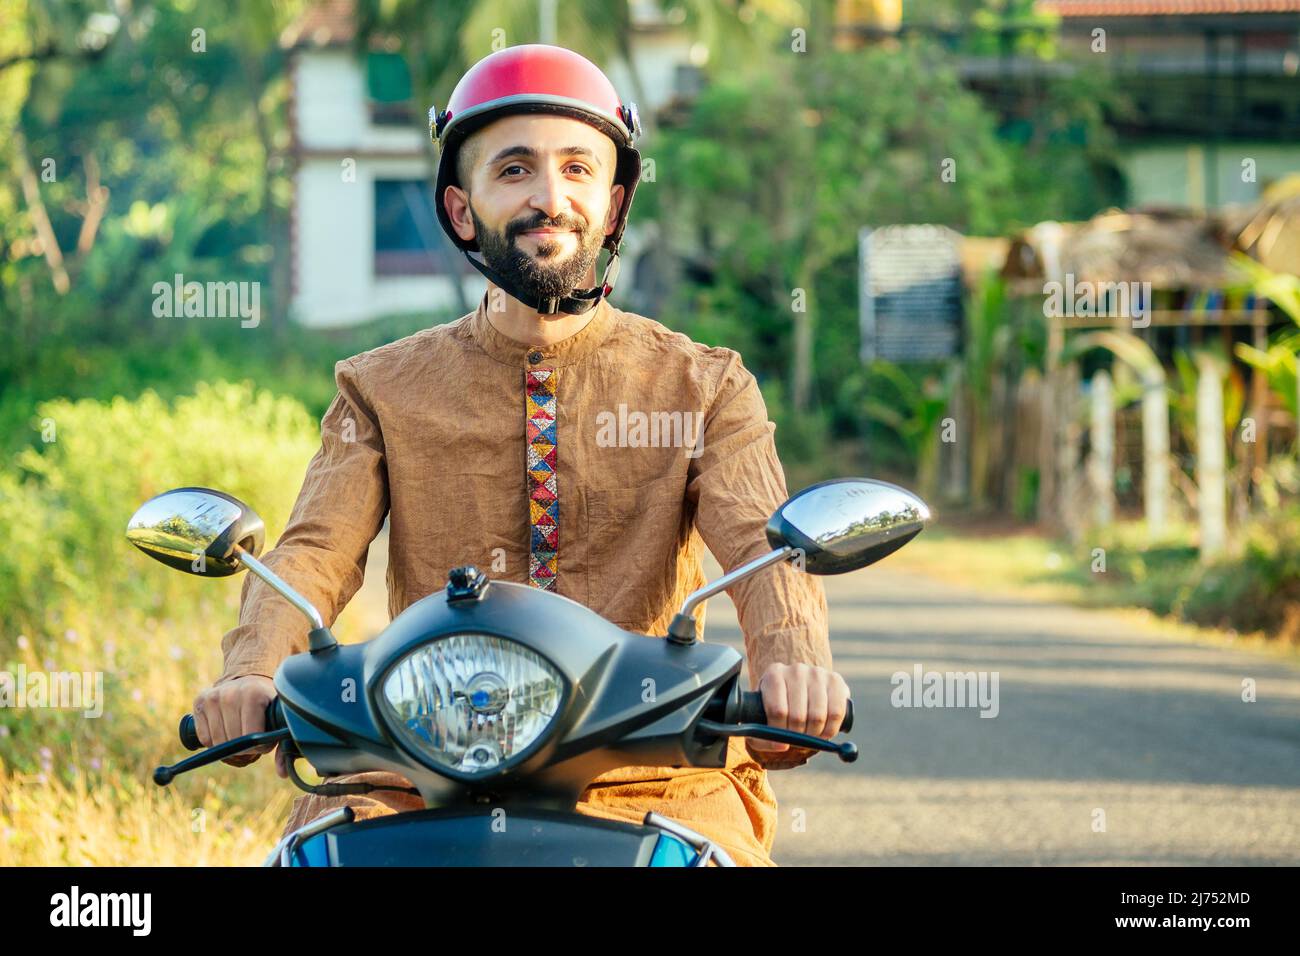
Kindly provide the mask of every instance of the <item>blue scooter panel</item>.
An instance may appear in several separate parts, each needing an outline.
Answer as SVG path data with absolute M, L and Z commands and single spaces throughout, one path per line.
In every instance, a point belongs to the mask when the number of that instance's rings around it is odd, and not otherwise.
M 431 809 L 399 813 L 338 826 L 303 841 L 293 856 L 293 866 L 503 867 L 512 866 L 688 866 L 696 857 L 695 850 L 679 838 L 653 827 L 594 818 L 582 814 L 532 809 L 513 811 Z

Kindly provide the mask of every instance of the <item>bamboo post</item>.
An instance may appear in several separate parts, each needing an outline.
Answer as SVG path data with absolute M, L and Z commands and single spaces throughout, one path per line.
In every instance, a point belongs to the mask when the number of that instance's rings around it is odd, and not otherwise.
M 1266 373 L 1261 369 L 1252 367 L 1250 371 L 1251 389 L 1251 414 L 1255 422 L 1255 434 L 1250 456 L 1250 482 L 1248 486 L 1253 489 L 1256 479 L 1268 462 L 1268 423 L 1267 406 L 1269 393 Z M 1268 350 L 1267 320 L 1263 318 L 1257 318 L 1252 327 L 1253 346 L 1263 353 Z
M 1144 507 L 1149 539 L 1155 540 L 1164 536 L 1167 527 L 1170 478 L 1169 469 L 1169 412 L 1164 373 L 1161 369 L 1143 377 L 1142 418 L 1142 435 L 1144 455 Z
M 945 443 L 941 446 L 945 453 L 944 468 L 946 481 L 944 499 L 953 503 L 967 501 L 969 486 L 968 460 L 967 456 L 971 438 L 970 413 L 965 377 L 961 366 L 954 363 L 949 373 L 947 411 L 953 422 L 954 441 Z
M 1115 502 L 1114 495 L 1115 445 L 1115 416 L 1113 392 L 1110 375 L 1104 370 L 1100 370 L 1092 377 L 1090 411 L 1090 452 L 1088 466 L 1089 483 L 1094 503 L 1094 520 L 1099 527 L 1107 527 L 1113 522 Z
M 1061 395 L 1061 356 L 1065 341 L 1063 321 L 1057 317 L 1049 317 L 1044 383 L 1041 393 L 1042 402 L 1040 414 L 1038 520 L 1056 531 L 1061 529 L 1059 484 L 1057 444 L 1060 413 L 1057 406 Z
M 1081 537 L 1086 517 L 1080 501 L 1080 454 L 1082 442 L 1082 426 L 1079 419 L 1080 369 L 1078 363 L 1071 363 L 1061 368 L 1059 376 L 1058 405 L 1062 435 L 1057 447 L 1058 505 L 1059 522 L 1071 540 L 1077 543 Z
M 1223 553 L 1226 547 L 1226 486 L 1223 390 L 1223 368 L 1217 358 L 1202 352 L 1196 357 L 1199 373 L 1197 391 L 1197 446 L 1196 463 L 1200 532 L 1200 556 L 1202 561 L 1209 561 Z
M 1014 436 L 1016 379 L 1004 362 L 994 378 L 989 406 L 991 420 L 987 423 L 991 433 L 987 446 L 983 484 L 983 501 L 992 501 L 996 510 L 1009 510 L 1010 503 L 1005 494 L 1008 482 L 1007 473 L 1014 468 Z
M 1038 407 L 1037 467 L 1039 478 L 1037 497 L 1037 516 L 1040 523 L 1054 530 L 1059 530 L 1056 512 L 1056 427 L 1057 411 L 1056 404 L 1058 371 L 1050 370 L 1044 375 L 1037 393 Z

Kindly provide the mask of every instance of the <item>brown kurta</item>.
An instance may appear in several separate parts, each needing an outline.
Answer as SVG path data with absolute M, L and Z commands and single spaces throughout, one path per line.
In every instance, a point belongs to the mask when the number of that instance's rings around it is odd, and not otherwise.
M 583 329 L 559 343 L 535 347 L 508 337 L 490 324 L 485 296 L 476 312 L 337 363 L 337 395 L 322 420 L 322 439 L 284 533 L 263 560 L 333 621 L 362 583 L 367 549 L 389 514 L 390 550 L 387 581 L 391 616 L 445 585 L 449 568 L 470 563 L 499 579 L 529 584 L 537 495 L 537 431 L 526 428 L 526 373 L 554 368 L 556 526 L 553 589 L 629 630 L 662 637 L 682 599 L 703 584 L 702 542 L 727 571 L 770 550 L 763 531 L 769 516 L 789 496 L 761 392 L 735 350 L 701 345 L 653 320 L 600 303 Z M 596 778 L 577 810 L 634 822 L 656 809 L 718 840 L 741 862 L 769 865 L 777 807 L 764 770 L 802 765 L 813 751 L 750 752 L 740 737 L 731 739 L 726 769 L 627 767 Z M 831 665 L 824 589 L 818 579 L 782 563 L 729 588 L 744 635 L 752 687 L 770 663 Z M 298 611 L 250 574 L 244 581 L 240 624 L 224 636 L 225 680 L 251 674 L 271 676 L 284 656 L 306 650 L 307 623 Z M 382 793 L 373 798 L 299 798 L 288 827 L 295 827 L 346 801 L 366 815 L 421 807 L 417 799 Z

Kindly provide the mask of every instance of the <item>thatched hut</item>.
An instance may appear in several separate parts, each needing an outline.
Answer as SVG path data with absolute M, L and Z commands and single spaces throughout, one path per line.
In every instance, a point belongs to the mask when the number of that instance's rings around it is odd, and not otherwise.
M 1041 223 L 1013 238 L 1001 271 L 1021 323 L 1041 324 L 1046 336 L 1046 378 L 1041 387 L 1028 378 L 1002 392 L 1026 391 L 1025 400 L 1041 397 L 1042 416 L 1036 451 L 1039 516 L 1058 520 L 1078 490 L 1076 452 L 1087 444 L 1079 435 L 1080 385 L 1096 372 L 1143 355 L 1148 370 L 1116 368 L 1122 381 L 1149 380 L 1175 382 L 1172 434 L 1152 450 L 1143 426 L 1144 417 L 1167 420 L 1170 413 L 1130 406 L 1117 415 L 1116 458 L 1128 472 L 1129 504 L 1135 503 L 1153 462 L 1170 453 L 1186 465 L 1194 448 L 1190 423 L 1195 411 L 1184 380 L 1191 356 L 1206 348 L 1228 360 L 1228 381 L 1260 424 L 1257 442 L 1236 452 L 1257 467 L 1267 455 L 1270 427 L 1280 426 L 1264 376 L 1236 359 L 1237 342 L 1264 347 L 1270 326 L 1283 320 L 1250 292 L 1232 258 L 1243 251 L 1275 270 L 1300 270 L 1300 181 L 1279 182 L 1252 208 L 1215 214 L 1176 209 L 1109 210 L 1083 223 Z M 1025 453 L 1034 443 L 1015 438 L 1005 458 L 1021 470 L 1035 469 Z M 1156 486 L 1143 489 L 1142 500 L 1163 500 L 1166 493 Z M 1117 351 L 1082 351 L 1094 342 L 1111 343 Z M 1189 481 L 1174 467 L 1174 481 Z
M 1233 246 L 1273 271 L 1300 274 L 1300 174 L 1292 174 L 1269 186 L 1264 192 L 1258 202 L 1241 210 L 1229 210 L 1223 217 L 1224 233 L 1230 240 Z
M 1215 290 L 1230 284 L 1229 245 L 1224 243 L 1218 221 L 1200 214 L 1179 210 L 1149 209 L 1140 211 L 1109 210 L 1081 224 L 1041 223 L 1014 238 L 1002 273 L 1021 293 L 1041 293 L 1043 282 L 1062 281 L 1071 275 L 1076 283 L 1149 282 L 1154 290 Z

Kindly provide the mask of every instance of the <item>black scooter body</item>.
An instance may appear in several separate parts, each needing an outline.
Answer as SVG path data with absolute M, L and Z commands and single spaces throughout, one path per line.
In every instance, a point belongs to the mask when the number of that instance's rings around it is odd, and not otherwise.
M 743 656 L 727 645 L 699 643 L 684 645 L 623 630 L 573 600 L 512 582 L 490 581 L 477 596 L 465 597 L 448 589 L 415 602 L 370 642 L 289 656 L 274 676 L 285 718 L 300 751 L 322 776 L 388 769 L 411 780 L 429 807 L 508 805 L 525 802 L 531 808 L 571 811 L 591 779 L 624 766 L 724 767 L 728 738 L 698 734 L 694 727 L 720 686 L 738 679 Z M 493 635 L 523 644 L 552 663 L 565 683 L 555 725 L 507 768 L 485 779 L 429 766 L 418 752 L 406 750 L 386 728 L 379 700 L 386 672 L 409 652 L 442 636 L 473 632 Z

